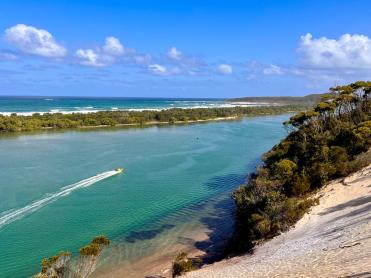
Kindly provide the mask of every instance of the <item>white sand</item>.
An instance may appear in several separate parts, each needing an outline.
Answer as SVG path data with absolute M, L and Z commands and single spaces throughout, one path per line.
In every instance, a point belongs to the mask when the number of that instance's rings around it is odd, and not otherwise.
M 221 277 L 225 278 L 232 277 L 371 277 L 371 164 L 369 166 L 343 180 L 339 180 L 329 184 L 318 193 L 320 204 L 316 206 L 297 223 L 296 227 L 287 232 L 255 248 L 254 255 L 247 255 L 226 260 L 207 266 L 200 270 L 188 273 L 185 277 Z

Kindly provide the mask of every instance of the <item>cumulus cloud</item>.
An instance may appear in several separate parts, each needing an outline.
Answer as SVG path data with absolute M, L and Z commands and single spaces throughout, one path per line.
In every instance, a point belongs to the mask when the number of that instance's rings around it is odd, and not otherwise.
M 283 75 L 296 77 L 311 80 L 311 82 L 343 82 L 360 79 L 369 79 L 371 72 L 371 38 L 364 35 L 355 35 L 345 34 L 336 39 L 332 39 L 325 37 L 315 38 L 309 33 L 301 37 L 298 51 L 301 59 L 301 63 L 290 65 L 279 65 L 269 64 L 267 65 L 256 62 L 248 64 L 247 71 L 249 79 L 260 78 L 266 76 Z
M 149 65 L 148 68 L 150 72 L 156 75 L 164 75 L 168 73 L 166 72 L 168 72 L 166 67 L 162 65 L 156 64 L 151 64 L 153 65 Z
M 76 55 L 79 59 L 79 63 L 83 65 L 90 66 L 100 67 L 105 66 L 99 54 L 92 49 L 79 49 L 76 51 Z
M 312 34 L 309 33 L 301 37 L 299 51 L 303 56 L 303 64 L 314 67 L 331 68 L 371 68 L 371 39 L 364 35 L 358 35 L 344 34 L 338 39 L 331 39 L 323 37 L 317 39 L 313 38 Z
M 108 37 L 105 39 L 105 43 L 102 47 L 98 47 L 94 49 L 78 49 L 75 54 L 78 59 L 78 63 L 87 66 L 101 67 L 106 66 L 113 63 L 121 56 L 122 56 L 128 52 L 134 52 L 128 49 L 127 51 L 117 38 L 113 37 Z
M 18 57 L 23 57 L 20 52 L 51 58 L 65 58 L 64 61 L 91 67 L 104 67 L 114 65 L 122 65 L 133 66 L 145 69 L 147 73 L 160 76 L 180 75 L 197 76 L 205 76 L 215 74 L 231 75 L 234 72 L 232 66 L 227 64 L 210 64 L 205 61 L 202 56 L 194 56 L 183 53 L 175 47 L 171 47 L 166 54 L 155 56 L 149 54 L 137 52 L 135 49 L 128 48 L 122 44 L 118 38 L 111 36 L 107 36 L 103 43 L 88 47 L 79 47 L 74 50 L 72 54 L 67 56 L 67 50 L 60 44 L 55 39 L 52 34 L 45 30 L 22 24 L 18 24 L 5 30 L 5 39 L 10 43 L 19 49 L 16 51 L 2 51 L 0 48 L 0 61 L 18 59 Z
M 232 66 L 231 66 L 227 64 L 222 64 L 218 66 L 217 69 L 218 72 L 225 75 L 228 75 L 232 74 L 233 71 Z
M 106 54 L 114 56 L 118 56 L 123 54 L 124 52 L 124 47 L 117 38 L 113 37 L 107 37 L 105 41 L 105 45 L 103 46 L 103 50 Z
M 283 73 L 283 69 L 280 67 L 276 65 L 270 64 L 272 65 L 268 65 L 270 66 L 263 69 L 263 74 L 266 75 L 282 75 Z
M 170 48 L 170 49 L 167 54 L 170 59 L 179 61 L 180 60 L 182 59 L 182 52 L 178 50 L 174 47 Z
M 155 75 L 165 76 L 181 74 L 182 73 L 184 73 L 182 69 L 176 66 L 170 67 L 158 64 L 152 64 L 148 66 L 148 68 L 149 72 Z
M 28 26 L 23 24 L 18 24 L 5 30 L 5 38 L 8 42 L 12 44 L 24 52 L 30 54 L 53 58 L 63 57 L 67 54 L 67 50 L 61 45 L 57 43 L 51 34 L 47 31 L 42 29 L 38 29 L 32 26 Z

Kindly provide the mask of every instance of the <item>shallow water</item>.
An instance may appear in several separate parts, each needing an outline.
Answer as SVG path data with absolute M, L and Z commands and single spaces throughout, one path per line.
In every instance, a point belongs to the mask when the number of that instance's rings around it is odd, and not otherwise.
M 110 266 L 128 264 L 132 261 L 150 255 L 157 250 L 184 241 L 183 235 L 199 226 L 211 225 L 206 220 L 215 210 L 216 202 L 226 196 L 243 181 L 246 174 L 254 170 L 262 154 L 284 137 L 285 133 L 281 123 L 289 116 L 278 116 L 246 119 L 237 121 L 175 126 L 90 131 L 47 132 L 38 134 L 0 137 L 0 219 L 14 210 L 20 209 L 60 191 L 64 187 L 118 167 L 125 167 L 125 174 L 108 177 L 86 187 L 82 186 L 49 202 L 35 210 L 20 215 L 0 228 L 0 277 L 26 277 L 38 272 L 41 258 L 53 255 L 60 250 L 69 250 L 76 252 L 94 236 L 105 233 L 112 241 L 112 245 L 104 254 L 98 270 Z

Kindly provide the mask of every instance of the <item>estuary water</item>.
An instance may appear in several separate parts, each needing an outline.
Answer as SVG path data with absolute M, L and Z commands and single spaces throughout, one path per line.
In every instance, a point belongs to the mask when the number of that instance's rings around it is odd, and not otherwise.
M 230 203 L 230 194 L 259 163 L 261 155 L 286 135 L 281 123 L 287 119 L 287 116 L 247 118 L 241 120 L 157 127 L 118 129 L 81 130 L 14 135 L 1 135 L 0 143 L 0 277 L 28 277 L 40 271 L 40 260 L 44 257 L 53 255 L 62 250 L 69 250 L 75 253 L 93 237 L 102 234 L 107 235 L 112 241 L 111 246 L 105 251 L 98 265 L 97 273 L 105 273 L 109 268 L 124 267 L 130 268 L 131 263 L 178 245 L 194 244 L 188 237 L 190 231 L 201 228 L 213 229 L 212 218 L 218 215 L 223 199 Z M 113 174 L 112 170 L 118 167 L 125 167 L 125 174 Z

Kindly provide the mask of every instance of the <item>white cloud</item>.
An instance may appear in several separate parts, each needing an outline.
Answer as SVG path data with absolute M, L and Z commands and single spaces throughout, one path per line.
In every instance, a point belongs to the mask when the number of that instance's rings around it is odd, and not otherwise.
M 156 75 L 164 75 L 168 73 L 167 68 L 164 66 L 157 64 L 153 64 L 148 66 L 149 71 Z
M 324 37 L 314 39 L 312 35 L 309 33 L 301 37 L 299 51 L 303 56 L 303 63 L 309 66 L 324 68 L 371 68 L 371 39 L 364 35 L 356 35 L 344 34 L 337 40 Z
M 178 61 L 182 59 L 182 52 L 178 50 L 174 47 L 170 48 L 170 49 L 167 54 L 169 58 L 174 60 L 178 60 Z
M 100 61 L 100 57 L 99 54 L 92 49 L 78 49 L 76 52 L 76 56 L 80 59 L 79 63 L 83 65 L 90 66 L 101 67 L 106 65 Z
M 219 65 L 217 69 L 219 73 L 226 75 L 228 75 L 232 74 L 233 71 L 232 66 L 231 66 L 227 64 L 222 64 L 220 65 Z
M 28 26 L 23 24 L 19 24 L 5 30 L 5 39 L 10 43 L 14 45 L 22 51 L 26 53 L 37 55 L 45 57 L 62 57 L 66 55 L 67 51 L 64 47 L 56 42 L 51 34 L 47 31 L 42 29 L 38 29 L 32 26 Z
M 114 56 L 118 56 L 123 54 L 124 52 L 124 47 L 117 38 L 113 37 L 106 37 L 105 44 L 103 47 L 103 50 L 106 54 Z
M 119 57 L 124 55 L 126 51 L 124 47 L 117 38 L 113 37 L 106 37 L 105 43 L 102 47 L 98 47 L 95 49 L 78 49 L 75 54 L 78 59 L 79 59 L 78 63 L 87 66 L 101 67 L 109 65 L 115 62 Z M 128 50 L 128 53 L 135 52 L 131 50 Z
M 271 64 L 269 67 L 263 69 L 263 74 L 266 75 L 282 75 L 283 73 L 283 72 L 282 68 L 276 65 Z
M 158 64 L 152 64 L 148 66 L 148 69 L 152 74 L 157 75 L 164 76 L 175 75 L 179 74 L 184 73 L 183 69 L 176 66 L 170 67 Z

